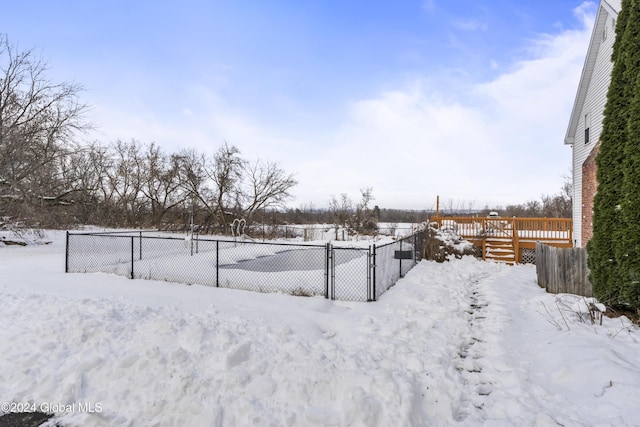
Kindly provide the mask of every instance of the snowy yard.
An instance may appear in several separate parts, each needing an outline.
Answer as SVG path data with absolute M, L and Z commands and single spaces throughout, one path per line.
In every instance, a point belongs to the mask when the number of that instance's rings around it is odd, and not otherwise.
M 510 267 L 465 258 L 442 264 L 422 261 L 375 303 L 330 301 L 320 297 L 297 297 L 126 278 L 104 274 L 64 274 L 64 233 L 51 233 L 52 246 L 0 247 L 0 402 L 28 403 L 58 409 L 56 420 L 66 426 L 443 426 L 456 425 L 609 426 L 640 425 L 638 398 L 640 391 L 640 333 L 625 318 L 605 319 L 602 326 L 579 321 L 577 314 L 557 308 L 556 297 L 538 288 L 533 265 Z M 573 298 L 564 295 L 563 304 Z

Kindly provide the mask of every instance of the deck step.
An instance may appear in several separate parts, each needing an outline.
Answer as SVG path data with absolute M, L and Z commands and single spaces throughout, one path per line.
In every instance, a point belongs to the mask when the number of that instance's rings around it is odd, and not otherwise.
M 488 238 L 485 242 L 485 259 L 512 265 L 516 263 L 516 255 L 512 239 L 504 238 L 492 237 L 494 238 Z

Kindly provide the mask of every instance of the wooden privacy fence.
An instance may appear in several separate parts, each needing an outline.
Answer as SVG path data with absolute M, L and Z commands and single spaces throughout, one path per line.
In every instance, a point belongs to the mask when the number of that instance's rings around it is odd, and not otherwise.
M 592 286 L 588 279 L 587 256 L 586 248 L 562 248 L 554 247 L 538 242 L 536 245 L 536 267 L 538 283 L 540 287 L 544 288 L 550 293 L 569 293 L 588 297 L 592 297 Z

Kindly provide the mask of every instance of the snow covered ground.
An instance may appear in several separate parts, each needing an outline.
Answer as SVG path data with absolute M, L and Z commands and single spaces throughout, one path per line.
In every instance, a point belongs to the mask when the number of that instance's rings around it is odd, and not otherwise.
M 0 403 L 29 404 L 32 408 L 56 410 L 56 420 L 66 426 L 435 426 L 464 425 L 511 426 L 622 426 L 640 425 L 638 398 L 640 394 L 640 332 L 624 318 L 605 319 L 602 326 L 584 322 L 570 308 L 577 297 L 548 295 L 536 285 L 534 266 L 509 267 L 465 258 L 442 264 L 423 261 L 375 303 L 329 301 L 321 297 L 298 297 L 130 279 L 103 274 L 64 274 L 64 233 L 51 232 L 52 245 L 19 247 L 0 245 Z

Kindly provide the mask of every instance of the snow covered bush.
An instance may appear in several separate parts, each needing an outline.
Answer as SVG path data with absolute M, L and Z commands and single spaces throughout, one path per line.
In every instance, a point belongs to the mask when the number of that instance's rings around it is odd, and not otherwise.
M 478 257 L 481 256 L 481 250 L 459 236 L 455 231 L 450 228 L 445 228 L 439 229 L 433 222 L 425 230 L 424 239 L 423 258 L 429 260 L 434 260 L 438 262 L 443 262 L 448 260 L 451 255 L 456 258 L 460 258 L 465 255 L 470 255 Z
M 19 223 L 9 223 L 0 228 L 0 238 L 5 245 L 19 245 L 24 246 L 32 244 L 46 244 L 50 243 L 44 230 L 37 228 L 26 227 Z

